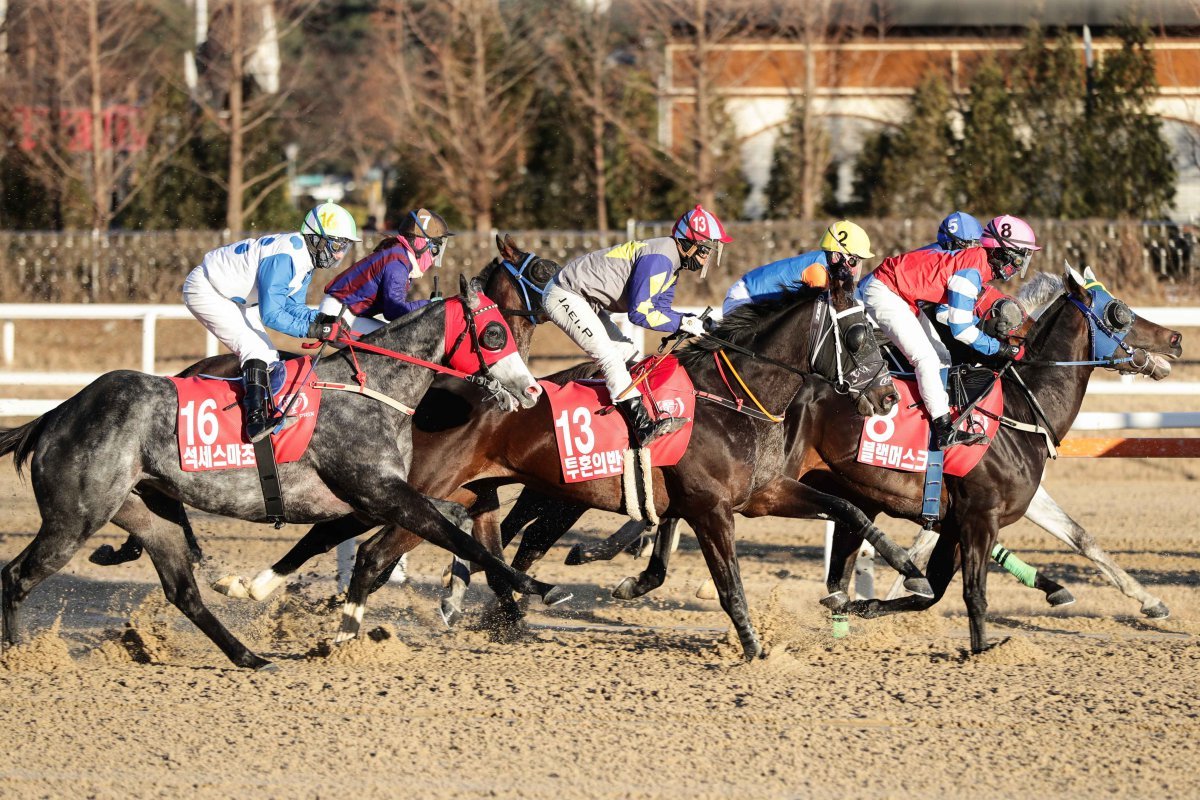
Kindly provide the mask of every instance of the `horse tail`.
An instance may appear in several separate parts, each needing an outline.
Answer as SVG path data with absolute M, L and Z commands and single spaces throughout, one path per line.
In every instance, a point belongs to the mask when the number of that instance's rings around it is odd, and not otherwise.
M 16 428 L 0 429 L 0 457 L 10 453 L 14 453 L 14 463 L 18 476 L 22 476 L 24 464 L 30 457 L 46 421 L 46 416 L 44 415 L 32 421 Z

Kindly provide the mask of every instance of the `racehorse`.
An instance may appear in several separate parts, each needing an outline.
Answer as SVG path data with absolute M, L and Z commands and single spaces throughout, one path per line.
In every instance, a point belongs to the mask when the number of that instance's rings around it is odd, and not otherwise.
M 1026 357 L 1003 370 L 1004 420 L 986 455 L 966 477 L 945 479 L 940 534 L 928 567 L 936 597 L 844 602 L 833 604 L 854 614 L 870 616 L 929 607 L 941 597 L 955 572 L 956 550 L 961 558 L 964 600 L 969 614 L 972 652 L 981 652 L 988 647 L 985 633 L 987 561 L 999 530 L 1024 515 L 1037 491 L 1050 450 L 1067 433 L 1080 409 L 1091 372 L 1096 366 L 1163 379 L 1170 373 L 1170 360 L 1182 355 L 1181 334 L 1134 315 L 1128 306 L 1108 293 L 1089 269 L 1081 274 L 1070 268 L 1063 278 L 1042 274 L 1023 287 L 1018 297 L 1026 307 L 1038 309 L 1025 339 Z M 859 430 L 833 426 L 812 429 L 798 464 L 812 464 L 803 481 L 827 491 L 843 491 L 873 517 L 879 513 L 920 521 L 923 476 L 863 465 L 854 460 Z M 840 524 L 836 530 L 827 585 L 832 597 L 846 590 L 861 537 Z
M 194 581 L 185 540 L 164 522 L 175 522 L 179 501 L 215 514 L 262 522 L 268 518 L 255 470 L 183 472 L 175 438 L 177 392 L 168 380 L 128 370 L 105 374 L 58 407 L 26 425 L 0 432 L 0 455 L 12 453 L 18 471 L 31 459 L 33 485 L 43 522 L 33 541 L 1 571 L 4 644 L 16 643 L 18 607 L 34 587 L 63 566 L 87 538 L 110 519 L 136 535 L 153 560 L 167 597 L 237 665 L 262 669 L 270 663 L 245 648 L 204 606 Z M 338 391 L 324 395 L 311 443 L 301 459 L 278 467 L 288 522 L 319 522 L 356 512 L 409 530 L 461 556 L 484 564 L 495 583 L 554 603 L 562 593 L 513 570 L 449 521 L 407 481 L 412 454 L 410 417 L 388 405 Z M 459 297 L 430 305 L 363 338 L 364 344 L 387 352 L 361 352 L 356 363 L 343 352 L 312 367 L 314 376 L 324 382 L 350 385 L 360 373 L 369 376 L 373 390 L 401 405 L 415 406 L 434 380 L 432 370 L 398 358 L 436 359 L 480 373 L 506 408 L 534 405 L 542 391 L 520 357 L 506 349 L 512 333 L 494 305 L 464 280 Z M 457 329 L 447 321 L 452 306 L 457 306 Z M 452 517 L 462 508 L 441 504 Z

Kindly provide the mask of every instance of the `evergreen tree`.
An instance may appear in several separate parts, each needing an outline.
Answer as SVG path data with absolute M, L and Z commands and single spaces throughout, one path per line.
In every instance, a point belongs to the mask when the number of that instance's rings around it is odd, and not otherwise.
M 879 178 L 867 195 L 862 196 L 862 202 L 874 212 L 883 214 L 900 213 L 907 215 L 941 215 L 950 204 L 953 187 L 950 158 L 953 142 L 950 124 L 951 100 L 946 81 L 939 74 L 928 74 L 916 88 L 907 115 L 899 130 L 887 141 L 886 154 L 879 168 Z M 857 184 L 860 190 L 867 191 L 866 184 Z
M 789 117 L 776 142 L 773 155 L 770 177 L 765 191 L 767 203 L 766 216 L 774 218 L 796 218 L 803 217 L 801 185 L 808 170 L 804 158 L 804 143 L 808 125 L 804 111 L 804 103 L 793 102 Z M 827 168 L 830 164 L 830 146 L 828 130 L 815 119 L 811 133 L 815 136 L 815 168 L 812 172 L 823 176 L 822 185 L 819 189 L 823 205 L 827 206 L 830 193 L 827 178 Z
M 889 210 L 887 196 L 880 189 L 885 164 L 891 159 L 896 133 L 886 128 L 881 128 L 866 138 L 853 166 L 853 198 L 842 210 L 842 214 L 849 216 L 885 216 Z
M 1088 210 L 1092 216 L 1150 218 L 1164 215 L 1173 202 L 1177 175 L 1171 159 L 1169 146 L 1163 136 L 1161 121 L 1150 112 L 1150 105 L 1158 90 L 1153 57 L 1149 49 L 1150 31 L 1145 24 L 1126 19 L 1117 26 L 1116 33 L 1122 44 L 1121 49 L 1107 54 L 1096 70 L 1094 94 L 1088 119 L 1084 163 L 1089 182 L 1086 195 Z
M 1036 24 L 1031 27 L 1017 60 L 1014 81 L 1019 102 L 1016 112 L 1026 156 L 1018 163 L 1022 188 L 1019 205 L 1012 211 L 1036 217 L 1071 218 L 1086 216 L 1084 175 L 1081 160 L 1081 140 L 1086 134 L 1084 115 L 1084 79 L 1081 61 L 1072 36 L 1064 31 L 1056 37 L 1052 47 L 1048 47 L 1045 31 Z
M 1020 213 L 1022 149 L 1013 126 L 1013 101 L 1003 72 L 996 59 L 989 57 L 981 65 L 973 79 L 963 113 L 963 131 L 954 162 L 954 169 L 959 201 L 953 205 L 974 210 L 985 215 L 996 213 Z

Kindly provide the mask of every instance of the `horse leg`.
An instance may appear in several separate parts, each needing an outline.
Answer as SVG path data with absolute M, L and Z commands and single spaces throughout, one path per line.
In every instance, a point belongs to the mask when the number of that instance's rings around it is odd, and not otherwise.
M 749 661 L 761 656 L 762 648 L 758 636 L 751 622 L 735 550 L 733 514 L 727 503 L 722 502 L 702 516 L 689 517 L 688 521 L 696 533 L 699 544 L 716 587 L 722 607 L 732 621 L 742 646 L 745 659 Z
M 636 578 L 626 577 L 613 591 L 613 597 L 623 600 L 630 600 L 644 595 L 664 584 L 673 544 L 677 539 L 680 518 L 668 518 L 657 526 L 654 548 L 647 566 Z
M 1147 591 L 1140 583 L 1129 575 L 1113 561 L 1111 557 L 1099 546 L 1094 537 L 1065 512 L 1040 484 L 1038 489 L 1026 512 L 1026 517 L 1071 547 L 1078 553 L 1093 561 L 1102 574 L 1123 593 L 1139 602 L 1143 614 L 1151 618 L 1165 618 L 1169 616 L 1169 610 L 1161 600 Z
M 160 498 L 144 497 L 131 497 L 114 516 L 113 522 L 135 533 L 153 562 L 167 600 L 179 610 L 238 666 L 256 669 L 272 668 L 272 664 L 245 647 L 204 605 L 193 573 L 190 550 L 185 539 L 178 536 L 168 523 L 177 523 L 178 505 L 172 501 L 160 502 Z
M 970 631 L 971 651 L 976 654 L 986 651 L 989 647 L 986 636 L 986 614 L 988 605 L 986 596 L 987 568 L 990 553 L 998 528 L 995 517 L 986 510 L 962 515 L 959 533 L 964 602 L 968 613 Z
M 1025 586 L 1036 589 L 1042 592 L 1051 606 L 1069 605 L 1075 602 L 1075 598 L 1067 589 L 1048 577 L 1041 571 L 1025 562 L 998 542 L 992 549 L 990 555 L 993 560 Z
M 294 573 L 311 558 L 329 551 L 337 545 L 370 529 L 374 524 L 360 519 L 352 514 L 344 517 L 317 523 L 272 566 L 261 571 L 251 581 L 236 575 L 225 576 L 213 584 L 212 589 L 231 597 L 264 600 L 280 587 L 290 575 Z
M 586 507 L 581 505 L 565 503 L 558 507 L 549 509 L 532 525 L 526 530 L 511 565 L 519 571 L 526 571 L 536 562 L 544 558 L 550 548 L 561 539 L 586 512 Z M 569 554 L 564 563 L 573 564 Z
M 379 478 L 368 484 L 355 484 L 353 502 L 358 507 L 372 509 L 372 515 L 409 531 L 451 552 L 458 557 L 482 564 L 486 570 L 501 573 L 500 582 L 508 588 L 524 594 L 538 594 L 549 606 L 565 601 L 570 596 L 552 586 L 517 572 L 491 553 L 472 537 L 456 527 L 440 514 L 428 499 L 396 474 L 389 475 L 382 469 Z M 343 613 L 343 626 L 337 641 L 344 641 L 356 635 L 361 622 L 368 589 L 377 579 L 379 571 L 393 563 L 402 553 L 403 537 L 393 530 L 376 537 L 360 548 Z
M 88 559 L 91 563 L 101 566 L 112 566 L 135 561 L 142 555 L 143 548 L 136 535 L 131 532 L 125 541 L 117 550 L 108 544 L 101 545 L 89 555 Z M 174 500 L 176 508 L 174 521 L 182 528 L 190 553 L 191 562 L 196 565 L 202 560 L 203 555 L 182 502 Z
M 843 608 L 844 612 L 864 618 L 874 618 L 895 613 L 921 611 L 930 608 L 943 597 L 957 569 L 957 538 L 943 534 L 936 536 L 932 552 L 929 557 L 926 571 L 934 596 L 924 597 L 913 595 L 883 600 L 876 599 L 851 601 Z
M 521 621 L 524 614 L 508 586 L 504 584 L 493 571 L 487 574 L 488 584 L 495 596 L 495 604 L 493 612 L 484 616 L 494 627 L 497 637 L 503 640 L 514 640 L 519 634 Z M 492 554 L 502 558 L 503 546 L 500 524 L 494 512 L 488 512 L 476 517 L 474 532 L 476 537 Z
M 906 551 L 895 543 L 858 508 L 842 498 L 825 493 L 791 478 L 778 478 L 755 495 L 752 501 L 742 513 L 747 516 L 773 515 L 794 518 L 828 518 L 852 528 L 858 536 L 866 539 L 893 569 L 905 576 L 905 589 L 919 596 L 932 597 L 933 592 L 927 579 L 915 565 Z
M 826 578 L 827 595 L 821 599 L 820 603 L 835 612 L 841 612 L 850 601 L 848 593 L 849 583 L 853 575 L 853 566 L 863 541 L 862 533 L 840 522 L 835 525 L 829 564 L 829 572 Z M 905 576 L 899 575 L 898 580 L 903 581 Z
M 648 529 L 647 524 L 639 521 L 631 520 L 622 525 L 615 533 L 599 543 L 589 547 L 583 543 L 576 544 L 569 552 L 565 562 L 569 565 L 578 565 L 601 560 L 610 560 L 639 540 Z

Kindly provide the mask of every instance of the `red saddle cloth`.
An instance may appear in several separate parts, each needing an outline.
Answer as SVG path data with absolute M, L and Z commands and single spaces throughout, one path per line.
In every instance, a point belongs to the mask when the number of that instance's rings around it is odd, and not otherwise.
M 629 448 L 628 427 L 618 411 L 599 416 L 600 409 L 611 405 L 609 394 L 603 380 L 572 381 L 563 387 L 546 381 L 540 382 L 550 402 L 564 483 L 572 483 L 615 476 L 623 473 L 623 451 Z M 670 466 L 679 462 L 690 441 L 695 404 L 695 395 L 691 378 L 672 355 L 657 363 L 650 375 L 639 386 L 646 406 L 652 416 L 685 418 L 689 421 L 680 429 L 654 440 L 649 446 L 653 466 Z M 653 361 L 646 358 L 631 371 L 636 379 Z
M 241 381 L 219 378 L 172 378 L 178 392 L 177 436 L 182 470 L 191 472 L 257 467 L 253 446 L 245 437 L 241 399 L 243 393 Z M 320 403 L 321 392 L 311 386 L 310 359 L 305 357 L 285 361 L 286 373 L 284 388 L 276 398 L 279 409 L 286 408 L 293 394 L 300 393 L 288 414 L 297 420 L 271 438 L 277 464 L 295 461 L 302 456 L 312 438 Z
M 893 377 L 893 381 L 901 399 L 888 415 L 870 417 L 865 421 L 857 455 L 857 462 L 911 472 L 924 472 L 927 464 L 930 422 L 914 381 Z M 999 428 L 998 418 L 1003 411 L 1003 393 L 1000 383 L 996 382 L 970 414 L 970 422 L 963 423 L 964 429 L 984 432 L 990 440 L 995 436 Z M 943 474 L 960 477 L 970 473 L 990 448 L 990 443 L 953 446 L 944 453 Z M 951 410 L 956 419 L 958 408 Z

